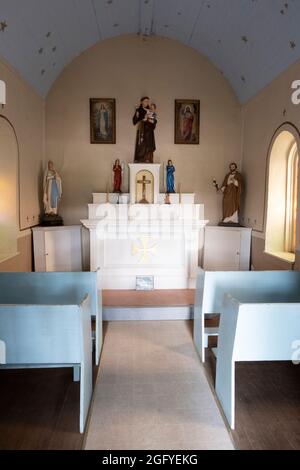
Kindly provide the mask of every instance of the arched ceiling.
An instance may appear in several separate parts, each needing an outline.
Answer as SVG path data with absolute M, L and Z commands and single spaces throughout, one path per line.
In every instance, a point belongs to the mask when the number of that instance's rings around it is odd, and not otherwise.
M 0 56 L 7 60 L 38 93 L 45 96 L 58 75 L 68 63 L 82 52 L 99 41 L 116 36 L 130 33 L 165 36 L 179 41 L 194 48 L 209 58 L 220 70 L 231 84 L 241 102 L 245 102 L 293 63 L 300 58 L 300 0 L 0 0 Z

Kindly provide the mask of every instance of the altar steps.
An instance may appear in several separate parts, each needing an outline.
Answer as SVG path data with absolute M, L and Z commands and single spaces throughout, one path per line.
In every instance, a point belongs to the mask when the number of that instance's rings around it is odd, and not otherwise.
M 172 290 L 161 290 L 145 291 L 123 290 L 104 290 L 102 294 L 103 296 L 103 321 L 131 321 L 142 320 L 146 321 L 159 320 L 189 320 L 193 319 L 194 300 L 195 291 L 192 289 L 176 289 Z

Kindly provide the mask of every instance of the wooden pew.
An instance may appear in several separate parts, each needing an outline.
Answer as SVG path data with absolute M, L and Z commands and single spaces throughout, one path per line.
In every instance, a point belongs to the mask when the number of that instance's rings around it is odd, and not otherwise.
M 30 288 L 22 292 L 12 283 L 9 291 L 5 296 L 1 287 L 0 322 L 0 340 L 5 346 L 5 363 L 1 368 L 36 368 L 59 367 L 73 367 L 75 380 L 80 380 L 80 416 L 79 429 L 82 434 L 84 431 L 92 394 L 92 341 L 90 313 L 91 309 L 90 295 L 86 295 L 80 301 L 78 294 L 70 293 L 57 300 L 52 293 L 46 295 L 44 289 L 44 298 L 39 302 L 39 296 L 35 298 Z M 9 302 L 3 302 L 3 297 L 9 298 Z
M 199 268 L 197 276 L 197 281 L 195 297 L 194 318 L 194 342 L 197 350 L 202 362 L 205 362 L 205 349 L 207 345 L 208 336 L 213 335 L 218 335 L 218 328 L 210 329 L 205 328 L 205 316 L 213 314 L 223 314 L 223 306 L 222 308 L 224 294 L 228 293 L 242 301 L 247 302 L 252 302 L 253 295 L 255 294 L 257 301 L 265 301 L 267 297 L 271 302 L 280 302 L 283 296 L 290 301 L 298 301 L 297 290 L 300 291 L 300 272 L 292 271 L 267 271 L 211 272 L 206 272 Z
M 235 362 L 242 361 L 278 361 L 299 359 L 296 349 L 299 345 L 300 333 L 300 293 L 298 288 L 298 292 L 283 294 L 280 301 L 278 294 L 273 302 L 268 293 L 264 299 L 260 292 L 257 296 L 253 290 L 253 298 L 251 304 L 234 298 L 230 294 L 225 294 L 222 309 L 219 332 L 216 380 L 216 393 L 231 428 L 235 429 Z M 285 277 L 289 277 L 288 273 Z
M 95 319 L 96 333 L 95 350 L 95 361 L 98 366 L 102 347 L 102 304 L 101 289 L 98 293 L 97 286 L 97 272 L 69 272 L 65 273 L 59 272 L 36 272 L 32 273 L 0 273 L 0 304 L 12 304 L 20 302 L 25 298 L 32 304 L 47 304 L 51 305 L 53 301 L 64 304 L 71 296 L 78 304 L 86 294 L 90 294 L 90 316 Z M 29 291 L 31 296 L 26 296 Z

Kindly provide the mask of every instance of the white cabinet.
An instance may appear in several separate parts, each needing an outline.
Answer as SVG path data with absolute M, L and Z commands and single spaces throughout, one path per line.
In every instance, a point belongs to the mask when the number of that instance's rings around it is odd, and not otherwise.
M 226 227 L 220 226 L 216 227 L 210 226 L 205 227 L 204 254 L 203 269 L 209 271 L 246 271 L 250 269 L 250 261 L 251 235 L 252 231 L 250 228 L 236 227 Z
M 32 229 L 33 233 L 34 259 L 35 271 L 40 272 L 48 271 L 49 272 L 71 272 L 82 271 L 82 254 L 81 231 L 81 226 L 60 226 L 56 227 L 36 227 Z

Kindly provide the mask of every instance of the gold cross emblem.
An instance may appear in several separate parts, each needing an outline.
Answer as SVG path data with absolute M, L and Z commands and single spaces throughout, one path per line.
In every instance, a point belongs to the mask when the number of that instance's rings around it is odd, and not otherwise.
M 153 243 L 149 238 L 150 237 L 143 236 L 138 239 L 138 243 L 133 243 L 132 248 L 132 254 L 135 255 L 140 255 L 139 262 L 139 263 L 143 264 L 147 264 L 150 260 L 150 255 L 154 256 L 156 254 L 157 250 L 157 243 Z

